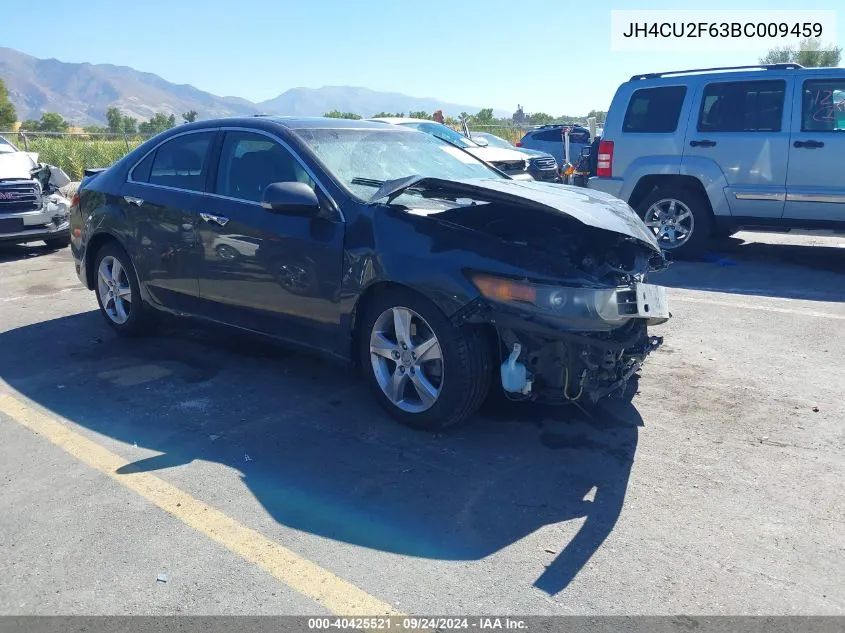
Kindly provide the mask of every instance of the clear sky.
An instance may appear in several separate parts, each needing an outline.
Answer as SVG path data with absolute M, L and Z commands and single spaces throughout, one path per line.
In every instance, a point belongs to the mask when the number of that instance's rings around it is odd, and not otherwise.
M 0 44 L 38 57 L 73 62 L 110 63 L 155 73 L 174 83 L 188 83 L 215 94 L 238 96 L 254 101 L 268 100 L 291 87 L 358 86 L 511 111 L 521 102 L 526 112 L 544 111 L 553 114 L 584 114 L 591 109 L 607 109 L 617 85 L 635 73 L 685 68 L 756 63 L 762 53 L 711 51 L 696 53 L 613 53 L 609 45 L 610 9 L 683 8 L 678 2 L 651 4 L 648 0 L 595 2 L 472 0 L 397 2 L 366 0 L 332 1 L 248 0 L 146 0 L 131 3 L 112 0 L 38 0 L 36 10 L 4 11 Z M 759 10 L 762 19 L 770 9 L 834 9 L 842 3 L 817 0 L 806 4 L 776 0 L 714 1 L 706 8 Z M 840 45 L 845 37 L 845 10 L 837 13 Z

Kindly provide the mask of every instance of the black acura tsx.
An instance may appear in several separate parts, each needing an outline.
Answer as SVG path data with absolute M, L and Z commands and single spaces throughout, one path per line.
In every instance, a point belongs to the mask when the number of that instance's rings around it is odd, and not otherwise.
M 651 232 L 624 202 L 598 192 L 555 184 L 514 180 L 460 149 L 430 135 L 384 123 L 333 119 L 260 116 L 202 121 L 178 126 L 150 139 L 106 170 L 88 170 L 71 205 L 72 251 L 79 279 L 94 292 L 107 323 L 121 335 L 148 333 L 161 312 L 201 318 L 272 337 L 360 365 L 378 401 L 401 422 L 424 429 L 444 427 L 468 418 L 495 386 L 511 399 L 594 403 L 606 397 L 631 398 L 643 359 L 663 341 L 647 329 L 670 318 L 664 287 L 647 283 L 648 273 L 664 269 L 667 263 Z

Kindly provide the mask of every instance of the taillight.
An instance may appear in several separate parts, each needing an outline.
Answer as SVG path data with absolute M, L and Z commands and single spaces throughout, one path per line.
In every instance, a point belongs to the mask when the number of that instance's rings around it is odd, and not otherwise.
M 612 177 L 612 167 L 614 147 L 613 141 L 602 140 L 599 144 L 596 175 L 599 177 Z
M 80 201 L 80 195 L 78 192 L 73 195 L 71 202 L 71 206 L 78 206 Z
M 517 141 L 515 144 L 516 147 L 522 147 L 523 145 L 521 141 Z

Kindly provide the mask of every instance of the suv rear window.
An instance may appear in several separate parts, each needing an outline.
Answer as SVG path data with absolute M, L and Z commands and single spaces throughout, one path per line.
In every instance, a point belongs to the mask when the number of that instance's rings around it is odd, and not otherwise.
M 630 100 L 623 123 L 623 132 L 642 133 L 667 133 L 674 132 L 677 128 L 680 113 L 686 93 L 686 86 L 670 86 L 666 87 L 647 88 L 636 90 Z
M 820 79 L 805 81 L 803 85 L 802 104 L 802 131 L 826 131 L 845 132 L 845 79 Z
M 767 131 L 776 132 L 782 130 L 782 122 L 786 82 L 782 80 L 727 82 L 711 83 L 706 86 L 703 94 L 697 127 L 698 131 L 729 132 Z

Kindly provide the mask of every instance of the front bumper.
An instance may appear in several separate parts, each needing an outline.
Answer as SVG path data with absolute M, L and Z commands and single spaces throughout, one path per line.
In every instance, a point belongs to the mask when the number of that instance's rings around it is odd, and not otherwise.
M 560 182 L 561 178 L 559 172 L 555 169 L 531 169 L 530 172 L 534 180 L 545 182 Z
M 43 198 L 42 208 L 38 210 L 4 213 L 0 214 L 0 241 L 20 243 L 31 241 L 62 238 L 68 236 L 70 231 L 69 216 L 70 201 L 61 196 L 54 194 Z
M 662 344 L 662 337 L 649 335 L 649 326 L 665 322 L 669 319 L 668 307 L 661 287 L 639 284 L 630 288 L 617 288 L 615 301 L 601 304 L 599 313 L 590 318 L 585 315 L 564 317 L 522 308 L 512 304 L 488 303 L 486 320 L 496 328 L 502 347 L 502 386 L 510 397 L 554 403 L 579 402 L 595 403 L 606 397 L 624 397 L 629 395 L 645 358 Z M 653 309 L 653 316 L 647 315 Z

